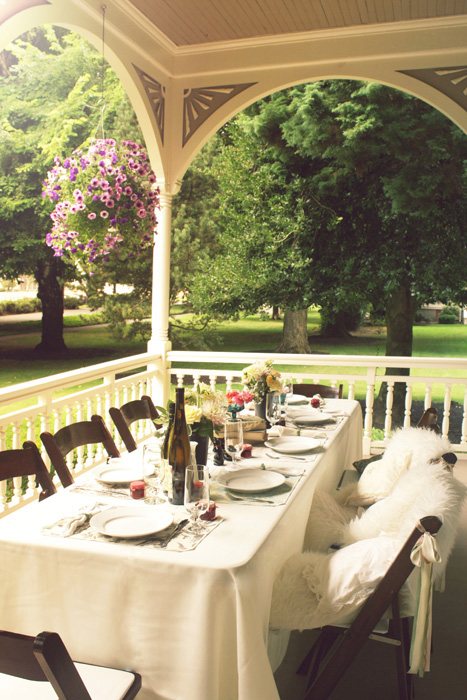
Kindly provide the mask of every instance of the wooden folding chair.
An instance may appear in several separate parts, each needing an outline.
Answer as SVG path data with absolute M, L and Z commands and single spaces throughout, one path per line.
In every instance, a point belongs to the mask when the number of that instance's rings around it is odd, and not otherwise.
M 27 441 L 23 443 L 23 449 L 13 449 L 0 452 L 0 480 L 12 479 L 17 477 L 30 476 L 35 475 L 38 484 L 41 488 L 41 492 L 39 496 L 39 500 L 43 500 L 49 496 L 56 493 L 56 488 L 53 483 L 52 478 L 43 461 L 39 451 L 35 443 L 31 441 Z
M 409 700 L 411 691 L 411 676 L 407 674 L 409 646 L 408 618 L 401 619 L 399 614 L 398 597 L 399 592 L 414 567 L 410 557 L 412 549 L 424 530 L 434 535 L 441 528 L 441 521 L 434 515 L 422 519 L 414 529 L 385 575 L 349 627 L 328 626 L 323 628 L 319 639 L 307 655 L 298 670 L 299 674 L 308 671 L 308 681 L 303 700 L 327 700 L 348 668 L 359 652 L 368 638 L 377 638 L 377 626 L 389 608 L 393 609 L 389 635 L 396 643 L 391 645 L 395 651 L 399 696 L 399 700 Z
M 146 419 L 150 419 L 153 423 L 160 416 L 152 400 L 149 396 L 145 395 L 138 399 L 128 402 L 119 408 L 113 407 L 109 408 L 109 413 L 128 451 L 131 452 L 137 450 L 137 444 L 130 430 L 130 425 L 136 421 Z
M 141 688 L 141 676 L 137 673 L 105 667 L 73 662 L 60 636 L 52 632 L 43 632 L 35 637 L 0 630 L 0 696 L 6 700 L 24 700 L 35 698 L 39 693 L 41 698 L 55 700 L 77 700 L 100 700 L 103 696 L 108 700 L 133 700 Z
M 437 423 L 438 416 L 437 409 L 433 407 L 428 407 L 424 412 L 417 425 L 417 427 L 422 428 L 429 428 L 438 434 L 440 434 L 441 430 Z
M 52 464 L 59 477 L 64 488 L 70 485 L 75 481 L 66 463 L 65 457 L 70 452 L 80 446 L 91 444 L 102 444 L 110 457 L 119 457 L 120 453 L 109 431 L 100 415 L 93 415 L 90 421 L 83 421 L 71 424 L 60 429 L 53 435 L 49 432 L 43 432 L 40 436 Z
M 293 383 L 293 393 L 301 394 L 307 397 L 312 397 L 318 394 L 324 399 L 327 398 L 342 398 L 343 390 L 343 386 L 341 383 L 338 388 L 320 384 L 310 384 L 306 383 L 298 384 Z

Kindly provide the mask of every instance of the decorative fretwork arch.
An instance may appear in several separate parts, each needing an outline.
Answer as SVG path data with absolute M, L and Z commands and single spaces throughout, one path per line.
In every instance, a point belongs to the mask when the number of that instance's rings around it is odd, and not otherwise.
M 153 111 L 158 129 L 162 145 L 164 145 L 165 110 L 165 87 L 160 83 L 135 65 L 133 65 L 141 81 Z
M 183 114 L 183 124 L 182 145 L 184 146 L 202 124 L 223 105 L 234 97 L 256 83 L 247 83 L 245 84 L 230 85 L 185 89 L 184 91 Z
M 467 111 L 467 66 L 460 66 L 439 68 L 421 69 L 399 71 L 399 72 L 412 77 L 434 88 L 451 99 L 462 108 Z

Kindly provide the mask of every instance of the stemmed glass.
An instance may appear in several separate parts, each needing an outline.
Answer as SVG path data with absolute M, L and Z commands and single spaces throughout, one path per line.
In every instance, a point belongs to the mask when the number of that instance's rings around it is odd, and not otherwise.
M 243 438 L 243 423 L 241 419 L 233 419 L 226 422 L 224 426 L 225 450 L 232 458 L 234 466 L 237 464 L 244 447 Z
M 145 484 L 145 493 L 144 502 L 150 505 L 155 505 L 165 503 L 165 499 L 158 494 L 162 490 L 161 477 L 161 448 L 159 444 L 149 443 L 143 446 L 143 477 Z
M 190 524 L 190 530 L 195 533 L 201 532 L 203 523 L 199 519 L 201 514 L 209 508 L 209 475 L 208 468 L 203 465 L 195 465 L 186 469 L 185 476 L 184 505 L 189 514 Z
M 273 392 L 268 392 L 266 395 L 266 404 L 265 415 L 268 422 L 273 426 L 281 419 L 282 408 L 281 399 L 279 392 L 275 391 Z
M 289 399 L 293 394 L 293 379 L 288 377 L 284 377 L 283 382 L 283 389 L 285 409 L 287 411 L 289 400 Z

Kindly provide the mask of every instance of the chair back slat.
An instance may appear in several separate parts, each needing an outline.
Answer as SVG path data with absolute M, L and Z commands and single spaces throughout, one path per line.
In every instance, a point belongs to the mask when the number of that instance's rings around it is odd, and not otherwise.
M 41 500 L 57 492 L 56 488 L 37 447 L 35 443 L 31 441 L 27 441 L 23 443 L 23 449 L 13 449 L 0 452 L 0 480 L 10 479 L 18 477 L 30 476 L 35 475 L 38 483 L 42 490 L 40 496 Z
M 293 393 L 301 394 L 307 397 L 312 397 L 318 394 L 324 399 L 327 398 L 342 398 L 343 392 L 343 385 L 341 384 L 337 387 L 332 387 L 327 385 L 302 383 L 303 384 L 293 384 Z
M 422 519 L 409 536 L 399 553 L 383 578 L 379 583 L 372 594 L 367 600 L 351 625 L 338 639 L 319 675 L 309 688 L 304 696 L 305 700 L 326 700 L 334 689 L 386 611 L 391 605 L 406 580 L 414 568 L 410 555 L 413 547 L 424 530 L 434 535 L 440 528 L 442 523 L 436 516 L 429 516 Z
M 137 448 L 137 444 L 130 430 L 130 425 L 138 420 L 143 420 L 147 419 L 153 422 L 160 416 L 150 397 L 145 395 L 138 399 L 128 402 L 119 408 L 113 407 L 109 408 L 109 413 L 114 423 L 119 434 L 123 441 L 128 452 L 134 452 Z
M 63 486 L 66 487 L 72 484 L 74 480 L 65 460 L 67 454 L 78 447 L 91 444 L 102 444 L 110 457 L 119 457 L 120 453 L 110 433 L 101 416 L 93 415 L 90 421 L 82 421 L 63 427 L 53 435 L 47 431 L 42 433 L 40 437 L 48 454 L 52 464 L 58 475 Z

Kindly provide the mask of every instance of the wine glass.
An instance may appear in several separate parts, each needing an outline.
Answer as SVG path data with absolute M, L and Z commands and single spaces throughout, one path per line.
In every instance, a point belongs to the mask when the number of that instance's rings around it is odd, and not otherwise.
M 190 524 L 190 530 L 195 533 L 199 533 L 202 529 L 203 524 L 199 516 L 209 508 L 209 475 L 208 468 L 203 465 L 194 465 L 186 469 L 185 474 L 184 505 L 189 514 Z
M 284 377 L 283 382 L 283 391 L 285 410 L 287 412 L 288 405 L 289 399 L 293 394 L 293 379 L 288 377 Z
M 244 443 L 243 442 L 243 423 L 241 419 L 233 419 L 226 422 L 224 426 L 224 446 L 225 450 L 232 458 L 234 466 L 236 465 L 243 450 Z
M 162 490 L 161 477 L 161 448 L 159 444 L 151 443 L 143 444 L 143 477 L 145 484 L 145 493 L 144 502 L 150 505 L 155 505 L 165 503 L 165 499 L 158 494 Z
M 281 419 L 282 406 L 281 402 L 281 398 L 279 392 L 276 391 L 272 392 L 268 392 L 266 395 L 266 406 L 265 415 L 268 422 L 273 426 Z

